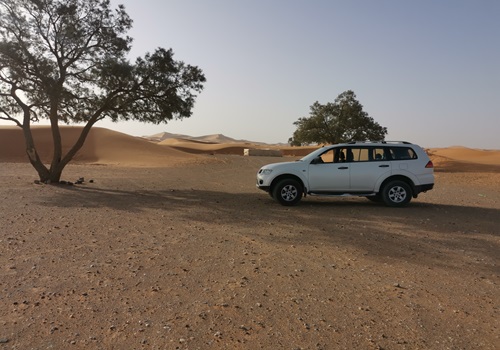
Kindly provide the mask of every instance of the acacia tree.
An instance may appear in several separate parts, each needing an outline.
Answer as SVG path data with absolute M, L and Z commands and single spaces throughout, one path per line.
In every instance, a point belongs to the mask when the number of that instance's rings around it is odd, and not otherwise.
M 356 100 L 356 96 L 353 91 L 349 90 L 342 93 L 336 98 L 334 103 L 329 103 L 323 105 L 316 101 L 310 108 L 310 116 L 299 118 L 294 124 L 297 128 L 293 135 L 289 140 L 290 145 L 295 146 L 305 145 L 313 143 L 318 143 L 331 144 L 354 141 L 379 140 L 384 140 L 387 133 L 387 128 L 381 126 L 363 110 L 363 106 Z
M 133 40 L 126 34 L 133 23 L 122 5 L 115 9 L 110 9 L 110 0 L 0 0 L 0 119 L 11 121 L 24 130 L 27 157 L 43 182 L 59 182 L 63 170 L 82 146 L 93 125 L 104 118 L 109 118 L 113 121 L 134 120 L 158 124 L 173 119 L 182 119 L 191 115 L 197 93 L 201 92 L 205 78 L 200 68 L 173 59 L 173 51 L 160 48 L 137 59 L 132 64 L 127 58 Z M 53 156 L 49 167 L 39 157 L 31 131 L 31 124 L 42 119 L 49 119 L 53 142 Z M 67 153 L 63 154 L 59 123 L 83 123 L 82 133 Z

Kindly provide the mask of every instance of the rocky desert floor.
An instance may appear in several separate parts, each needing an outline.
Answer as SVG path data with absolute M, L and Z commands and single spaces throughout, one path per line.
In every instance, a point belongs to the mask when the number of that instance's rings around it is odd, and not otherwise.
M 63 179 L 73 181 L 84 176 L 83 185 L 35 185 L 36 175 L 29 164 L 0 163 L 0 350 L 15 349 L 500 349 L 500 172 L 456 172 L 436 171 L 436 189 L 420 196 L 405 209 L 388 208 L 361 198 L 305 198 L 298 207 L 283 207 L 255 187 L 255 174 L 261 165 L 277 161 L 273 158 L 222 155 L 207 157 L 207 161 L 161 168 L 129 168 L 101 165 L 69 165 Z

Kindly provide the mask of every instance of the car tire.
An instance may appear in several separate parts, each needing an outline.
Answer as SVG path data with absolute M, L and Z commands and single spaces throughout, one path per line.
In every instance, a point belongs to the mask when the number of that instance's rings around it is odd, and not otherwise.
M 412 193 L 411 188 L 405 181 L 396 180 L 388 183 L 383 187 L 382 194 L 382 199 L 384 203 L 388 206 L 393 207 L 402 207 L 408 204 L 412 197 Z
M 285 206 L 292 206 L 297 204 L 301 200 L 303 193 L 303 189 L 301 184 L 297 181 L 293 179 L 285 179 L 278 182 L 274 188 L 272 192 L 273 198 L 281 204 Z

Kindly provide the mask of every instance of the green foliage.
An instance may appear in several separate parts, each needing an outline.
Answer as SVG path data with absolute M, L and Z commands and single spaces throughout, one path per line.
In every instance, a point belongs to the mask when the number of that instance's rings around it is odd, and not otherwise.
M 378 140 L 384 140 L 387 133 L 387 128 L 381 126 L 365 113 L 361 104 L 356 100 L 356 96 L 353 91 L 349 90 L 342 93 L 336 98 L 334 103 L 329 103 L 323 105 L 316 101 L 310 108 L 310 116 L 299 118 L 294 124 L 297 128 L 293 135 L 289 140 L 290 145 L 295 146 L 306 145 L 314 143 L 323 144 L 331 144 L 355 141 Z
M 132 63 L 127 58 L 133 40 L 126 34 L 133 23 L 122 5 L 112 11 L 109 0 L 0 0 L 0 119 L 11 121 L 24 130 L 28 156 L 42 178 L 59 178 L 48 174 L 60 172 L 82 145 L 90 129 L 97 121 L 108 118 L 114 121 L 131 119 L 158 124 L 172 119 L 190 117 L 196 95 L 202 90 L 205 77 L 199 68 L 173 59 L 173 51 L 159 48 Z M 39 159 L 31 138 L 30 123 L 49 118 L 52 128 L 54 143 L 54 155 L 50 170 L 45 167 Z M 85 123 L 81 137 L 68 154 L 62 156 L 58 123 Z

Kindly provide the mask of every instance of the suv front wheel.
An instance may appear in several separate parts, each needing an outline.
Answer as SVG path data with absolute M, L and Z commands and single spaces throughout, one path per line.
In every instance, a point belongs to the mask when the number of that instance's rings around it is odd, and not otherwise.
M 274 188 L 272 192 L 273 198 L 277 200 L 281 204 L 286 206 L 290 206 L 295 205 L 300 201 L 302 197 L 303 191 L 301 184 L 297 181 L 293 179 L 285 179 L 278 182 Z
M 382 192 L 382 197 L 383 201 L 387 206 L 396 207 L 401 207 L 406 205 L 410 202 L 412 195 L 411 188 L 405 181 L 396 180 L 388 183 L 383 187 Z

